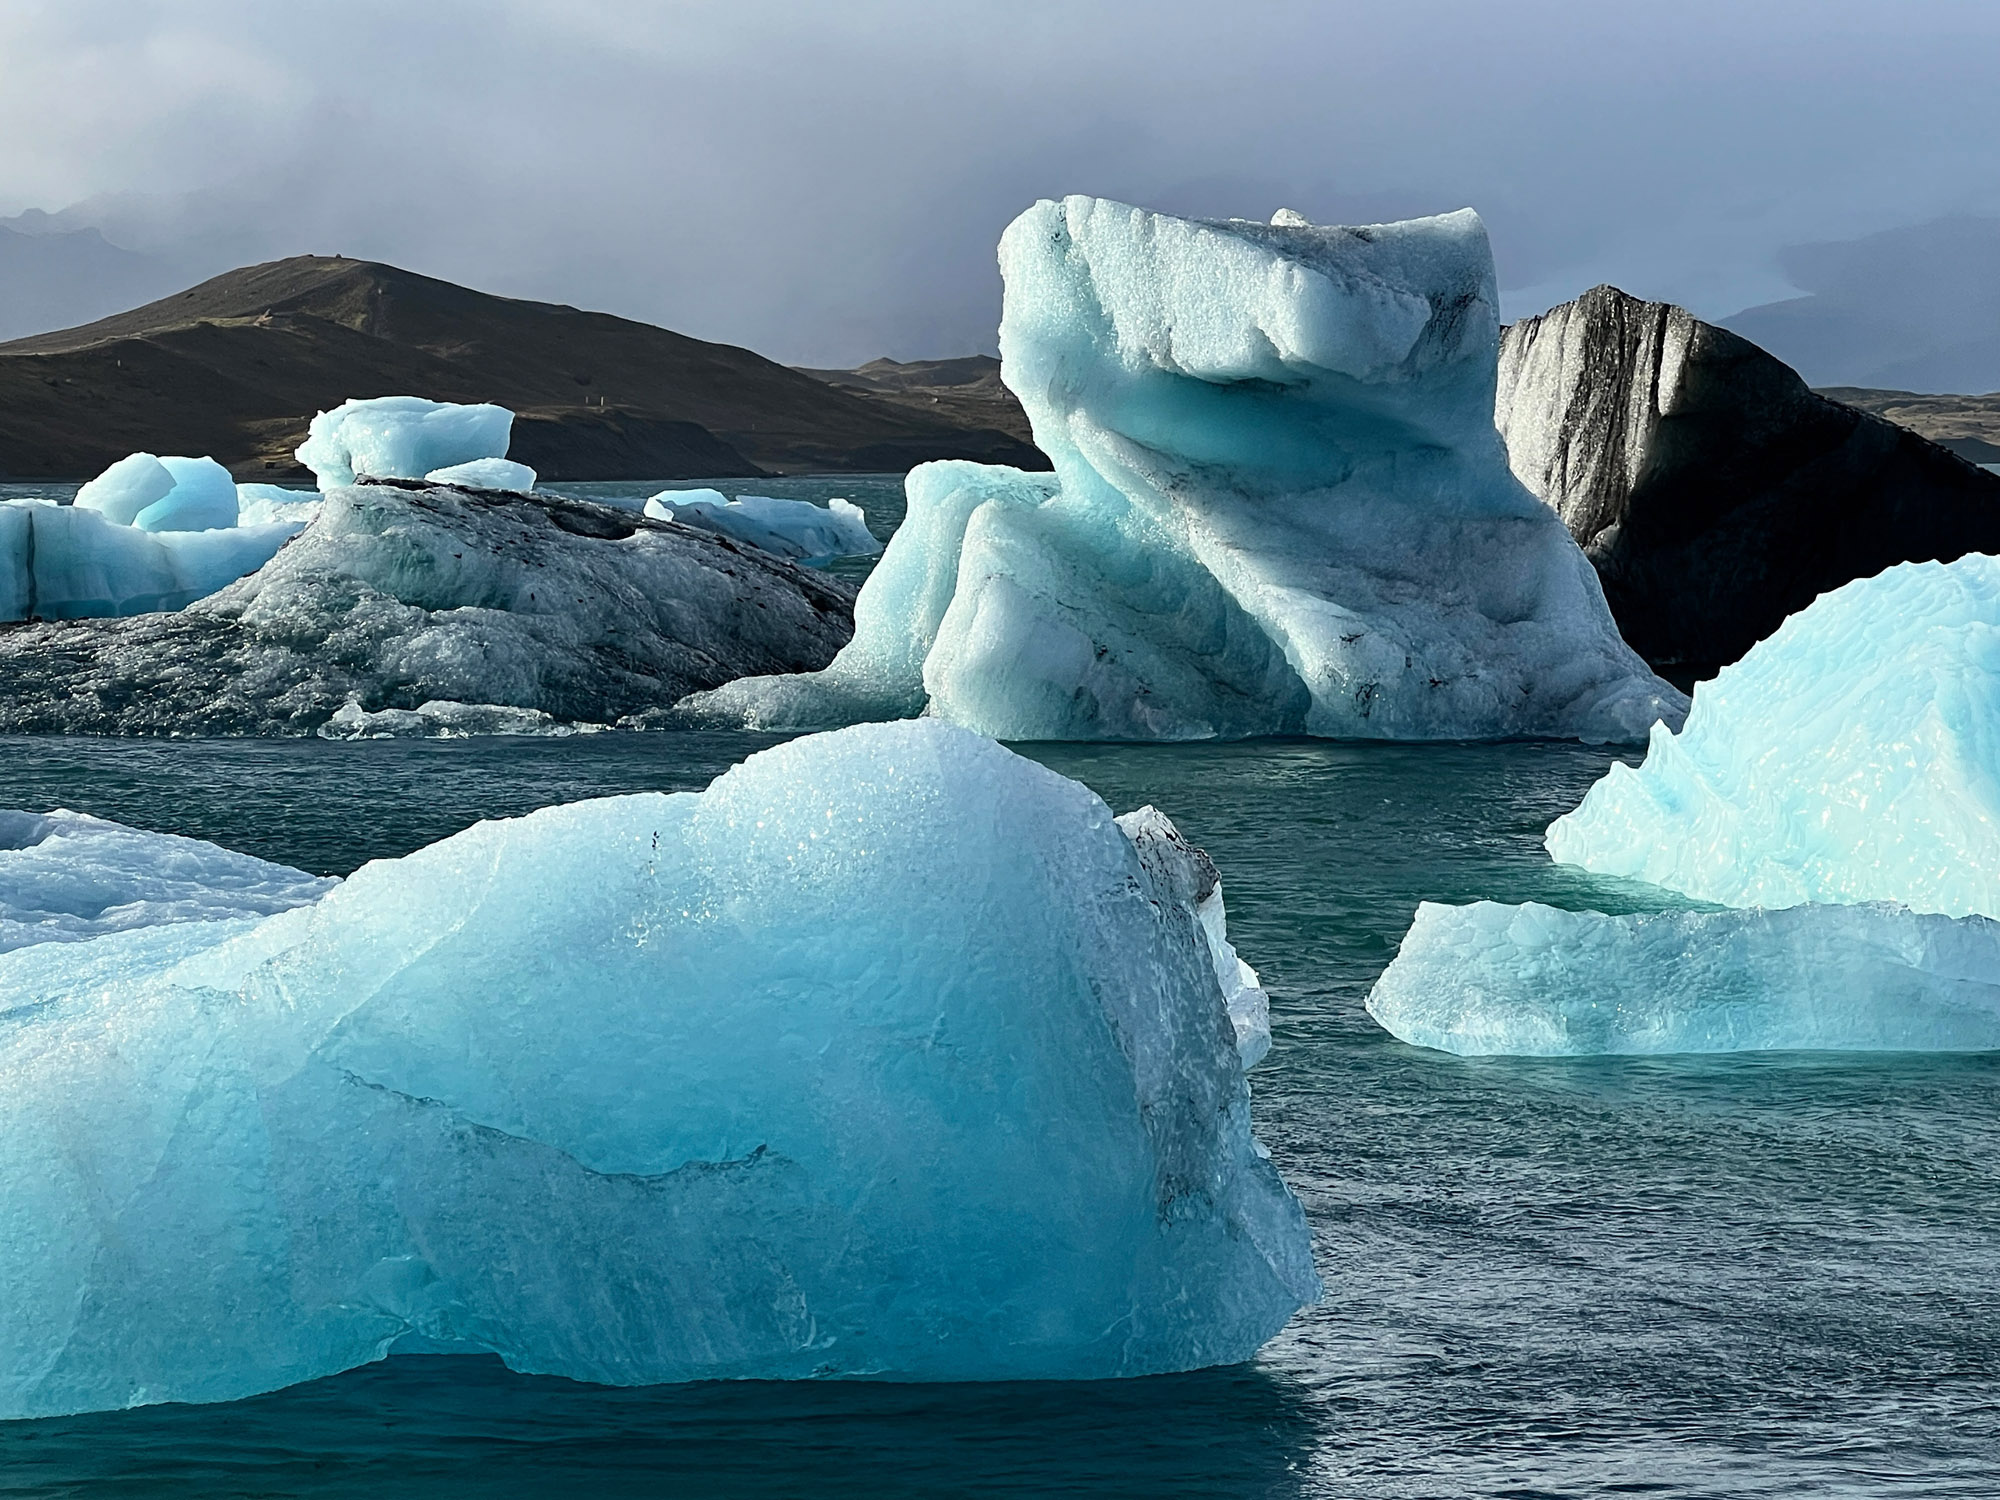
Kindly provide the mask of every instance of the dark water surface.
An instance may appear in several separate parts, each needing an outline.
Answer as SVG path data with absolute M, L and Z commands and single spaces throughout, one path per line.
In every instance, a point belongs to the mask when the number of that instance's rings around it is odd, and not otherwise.
M 1767 1496 L 2000 1495 L 2000 1056 L 1766 1054 L 1693 1059 L 1469 1061 L 1408 1049 L 1375 1029 L 1360 1006 L 1420 899 L 1530 899 L 1625 910 L 1659 898 L 1555 870 L 1539 849 L 1539 831 L 1603 771 L 1604 753 L 1566 746 L 1358 746 L 1284 742 L 1234 746 L 1026 748 L 1124 809 L 1151 800 L 1218 858 L 1236 942 L 1273 991 L 1277 1043 L 1253 1079 L 1260 1131 L 1307 1206 L 1328 1291 L 1249 1367 L 1124 1383 L 944 1387 L 750 1384 L 614 1390 L 509 1374 L 494 1361 L 407 1358 L 242 1403 L 0 1425 L 0 1495 L 890 1495 Z M 432 841 L 471 822 L 577 797 L 641 789 L 695 789 L 770 737 L 597 735 L 564 741 L 280 742 L 0 740 L 0 807 L 70 806 L 333 873 Z

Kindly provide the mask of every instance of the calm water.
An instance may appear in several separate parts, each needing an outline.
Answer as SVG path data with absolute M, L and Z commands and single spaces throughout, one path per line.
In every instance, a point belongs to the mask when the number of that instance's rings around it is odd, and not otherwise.
M 1488 897 L 1629 908 L 1645 898 L 1556 871 L 1538 849 L 1539 830 L 1603 771 L 1604 754 L 1565 746 L 1365 747 L 1290 742 L 1214 747 L 1028 747 L 1123 809 L 1152 800 L 1212 851 L 1223 870 L 1234 938 L 1273 990 L 1278 1042 L 1254 1080 L 1260 1129 L 1311 1215 L 1328 1292 L 1247 1368 L 1120 1384 L 1024 1386 L 730 1385 L 616 1391 L 509 1374 L 492 1361 L 405 1359 L 229 1407 L 151 1409 L 0 1427 L 0 1495 L 913 1495 L 922 1494 L 1700 1496 L 2000 1495 L 2000 1057 L 1778 1055 L 1647 1061 L 1467 1061 L 1412 1050 L 1378 1032 L 1360 1006 L 1420 899 Z M 334 873 L 421 845 L 477 819 L 601 792 L 694 788 L 769 739 L 722 735 L 594 736 L 570 741 L 295 743 L 0 740 L 0 806 L 69 805 Z

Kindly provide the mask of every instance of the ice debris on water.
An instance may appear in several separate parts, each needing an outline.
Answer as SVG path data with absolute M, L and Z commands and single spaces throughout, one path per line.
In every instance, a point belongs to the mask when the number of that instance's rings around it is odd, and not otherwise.
M 1182 219 L 1075 196 L 1029 209 L 1003 235 L 1002 377 L 1023 403 L 1054 476 L 960 462 L 923 465 L 908 476 L 908 517 L 861 593 L 855 640 L 830 669 L 809 677 L 745 679 L 689 700 L 707 718 L 766 728 L 812 727 L 925 712 L 1005 738 L 1176 739 L 1285 733 L 1403 739 L 1542 735 L 1628 742 L 1685 713 L 1685 697 L 1655 677 L 1618 636 L 1594 572 L 1556 516 L 1515 481 L 1493 421 L 1499 328 L 1493 264 L 1483 225 L 1472 212 L 1363 228 Z
M 505 459 L 510 443 L 514 413 L 498 405 L 440 403 L 409 395 L 350 400 L 313 418 L 306 441 L 297 449 L 297 460 L 313 472 L 321 491 L 354 484 L 358 477 L 420 479 L 435 471 L 484 459 Z
M 197 839 L 146 832 L 86 814 L 60 809 L 47 813 L 0 810 L 0 953 L 45 942 L 77 942 L 132 928 L 265 916 L 316 900 L 339 882 L 221 848 Z M 0 993 L 0 1008 L 12 1003 Z
M 1573 1054 L 1754 1049 L 2000 1049 L 2000 805 L 2000 559 L 1973 554 L 1952 563 L 1907 563 L 1825 594 L 1697 691 L 1683 731 L 1656 729 L 1642 767 L 1614 764 L 1577 810 L 1554 822 L 1545 839 L 1553 857 L 1602 875 L 1638 879 L 1729 908 L 1618 916 L 1526 905 L 1424 906 L 1368 1002 L 1378 1021 L 1406 1041 L 1459 1053 Z
M 23 1416 L 243 1396 L 370 1362 L 399 1347 L 496 1353 L 513 1368 L 610 1383 L 853 1375 L 915 1380 L 1099 1378 L 1244 1361 L 1317 1291 L 1305 1219 L 1252 1134 L 1240 1028 L 1231 1025 L 1202 896 L 1210 872 L 1154 813 L 1128 835 L 1092 792 L 971 733 L 923 720 L 797 740 L 753 757 L 699 794 L 621 796 L 481 825 L 403 859 L 373 862 L 309 906 L 261 920 L 150 927 L 0 954 L 0 1310 L 0 1415 Z
M 805 500 L 743 495 L 731 501 L 712 488 L 662 491 L 646 500 L 643 513 L 656 519 L 673 521 L 726 535 L 776 555 L 808 564 L 823 564 L 842 557 L 878 555 L 885 549 L 867 528 L 864 510 L 843 498 L 833 497 L 825 508 Z

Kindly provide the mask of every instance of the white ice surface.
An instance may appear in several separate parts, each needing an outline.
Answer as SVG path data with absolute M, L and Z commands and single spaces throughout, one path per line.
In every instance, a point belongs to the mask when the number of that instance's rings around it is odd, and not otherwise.
M 714 489 L 660 492 L 647 500 L 643 513 L 657 519 L 674 521 L 726 535 L 782 557 L 806 563 L 822 563 L 845 556 L 872 556 L 883 552 L 883 545 L 867 530 L 864 511 L 844 498 L 832 498 L 826 508 L 804 500 L 745 495 L 728 502 Z
M 2000 1050 L 2000 924 L 1981 917 L 1957 920 L 1889 904 L 1795 906 L 1776 910 L 1681 911 L 1625 916 L 1559 910 L 1539 904 L 1447 906 L 1426 902 L 1367 1004 L 1383 1027 L 1408 1043 L 1460 1054 L 1553 1056 L 1766 1050 Z
M 167 496 L 174 487 L 174 476 L 157 456 L 146 453 L 135 453 L 114 463 L 79 489 L 74 501 L 77 507 L 96 511 L 115 524 L 131 525 L 142 511 Z
M 80 942 L 114 932 L 152 926 L 265 916 L 314 901 L 339 883 L 190 838 L 146 832 L 85 814 L 60 809 L 47 813 L 0 810 L 0 953 L 47 942 Z
M 1657 717 L 1678 723 L 1686 699 L 1652 674 L 1618 637 L 1593 570 L 1556 517 L 1513 479 L 1493 419 L 1498 333 L 1493 266 L 1483 226 L 1472 212 L 1362 229 L 1182 220 L 1102 200 L 1075 198 L 1035 205 L 1001 240 L 1003 378 L 1023 403 L 1055 478 L 960 463 L 924 466 L 909 476 L 909 517 L 861 594 L 855 639 L 832 668 L 807 680 L 745 679 L 689 701 L 701 715 L 766 728 L 807 727 L 920 710 L 999 736 L 1032 739 L 1177 739 L 1283 733 L 1406 739 L 1543 735 L 1617 741 L 1640 740 Z
M 159 461 L 175 481 L 172 490 L 139 512 L 131 524 L 148 532 L 199 532 L 234 527 L 239 523 L 237 488 L 228 470 L 212 458 L 163 457 Z
M 1955 563 L 1907 563 L 1823 595 L 1698 691 L 1682 732 L 1655 731 L 1640 769 L 1614 764 L 1578 808 L 1549 827 L 1546 844 L 1554 859 L 1605 874 L 1641 878 L 1703 900 L 1738 907 L 1893 900 L 1921 911 L 2000 916 L 2000 560 L 1972 554 Z
M 496 1352 L 514 1368 L 622 1384 L 705 1378 L 859 1375 L 919 1380 L 1129 1376 L 1245 1360 L 1317 1289 L 1305 1219 L 1252 1135 L 1242 1057 L 1190 892 L 1202 882 L 1163 837 L 1144 859 L 1093 793 L 991 743 L 933 721 L 798 740 L 752 758 L 699 795 L 613 797 L 480 826 L 404 859 L 371 863 L 314 905 L 262 921 L 156 927 L 0 956 L 0 1415 L 17 1416 L 242 1396 L 368 1362 L 410 1338 L 426 1347 Z
M 282 522 L 302 524 L 317 517 L 321 508 L 321 494 L 318 490 L 305 491 L 264 484 L 238 484 L 238 525 L 249 526 Z
M 352 400 L 313 418 L 307 439 L 296 452 L 300 462 L 313 471 L 322 491 L 353 484 L 358 476 L 418 479 L 436 470 L 486 458 L 505 458 L 510 441 L 513 412 L 491 404 L 464 405 L 433 402 L 408 395 Z
M 0 622 L 37 618 L 53 620 L 177 610 L 262 567 L 304 523 L 282 522 L 255 526 L 229 525 L 215 530 L 151 532 L 112 521 L 100 510 L 36 501 L 0 502 Z
M 472 488 L 527 493 L 534 489 L 537 481 L 536 471 L 527 465 L 503 458 L 488 457 L 436 469 L 423 476 L 428 482 Z

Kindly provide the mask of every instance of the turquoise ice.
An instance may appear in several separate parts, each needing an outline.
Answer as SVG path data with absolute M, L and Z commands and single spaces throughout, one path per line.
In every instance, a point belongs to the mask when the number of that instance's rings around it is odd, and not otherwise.
M 1762 1049 L 2000 1049 L 2000 899 L 2000 560 L 1975 554 L 1951 563 L 1907 563 L 1825 594 L 1697 692 L 1681 733 L 1657 727 L 1641 767 L 1614 764 L 1577 809 L 1548 828 L 1549 853 L 1598 874 L 1636 879 L 1731 909 L 1620 916 L 1528 906 L 1424 906 L 1368 1001 L 1371 1014 L 1402 1039 L 1459 1053 L 1571 1054 Z
M 862 1375 L 918 1380 L 1109 1377 L 1246 1360 L 1317 1289 L 1303 1215 L 1252 1134 L 1244 1061 L 1258 1046 L 1253 977 L 1225 947 L 1213 870 L 1154 813 L 1120 824 L 1089 790 L 960 729 L 919 721 L 799 740 L 752 758 L 699 795 L 613 797 L 478 826 L 404 859 L 369 864 L 315 903 L 264 920 L 180 921 L 0 955 L 0 1413 L 16 1416 L 245 1395 L 357 1365 L 396 1349 L 494 1351 L 515 1368 L 611 1383 Z
M 964 463 L 925 465 L 908 478 L 908 517 L 861 593 L 855 639 L 831 668 L 807 678 L 746 678 L 688 701 L 698 715 L 765 728 L 809 727 L 926 712 L 1002 738 L 1183 739 L 1289 733 L 1403 739 L 1540 735 L 1638 741 L 1658 718 L 1677 724 L 1686 704 L 1621 642 L 1592 569 L 1554 514 L 1513 479 L 1493 419 L 1499 325 L 1492 256 L 1473 212 L 1364 228 L 1316 227 L 1285 213 L 1272 223 L 1183 220 L 1100 199 L 1037 203 L 1001 239 L 1003 377 L 1022 402 L 1053 477 Z
M 505 459 L 510 442 L 513 412 L 497 405 L 441 403 L 410 395 L 349 400 L 313 418 L 306 441 L 297 449 L 298 460 L 313 472 L 322 491 L 353 484 L 359 477 L 420 479 L 434 471 L 485 459 Z

